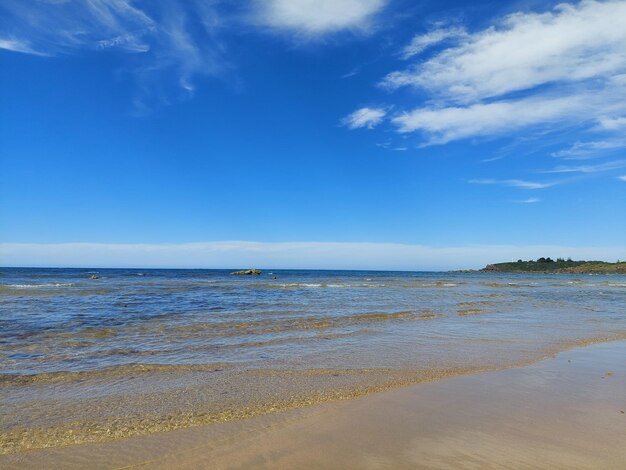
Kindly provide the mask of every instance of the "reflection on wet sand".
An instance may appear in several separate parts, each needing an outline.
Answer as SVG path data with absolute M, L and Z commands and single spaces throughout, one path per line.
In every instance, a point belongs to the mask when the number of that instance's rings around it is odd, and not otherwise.
M 253 468 L 392 468 L 396 469 L 433 468 L 447 469 L 466 468 L 600 469 L 621 468 L 626 459 L 626 403 L 622 392 L 626 387 L 626 342 L 613 342 L 569 351 L 526 367 L 463 376 L 400 389 L 345 402 L 329 403 L 251 418 L 113 441 L 0 456 L 0 466 L 8 469 L 51 468 L 128 468 L 133 467 L 192 469 Z

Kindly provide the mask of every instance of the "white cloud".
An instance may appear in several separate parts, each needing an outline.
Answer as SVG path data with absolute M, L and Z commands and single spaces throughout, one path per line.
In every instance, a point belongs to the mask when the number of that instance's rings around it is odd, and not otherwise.
M 554 169 L 545 171 L 545 173 L 594 173 L 607 171 L 626 167 L 626 160 L 621 160 L 617 161 L 613 161 L 602 163 L 603 164 L 591 165 L 565 166 L 558 166 Z
M 342 124 L 351 129 L 366 127 L 366 128 L 371 129 L 380 124 L 386 114 L 385 110 L 381 108 L 374 108 L 364 107 L 355 111 L 342 119 Z
M 18 50 L 27 53 L 37 52 L 51 55 L 85 49 L 94 49 L 113 46 L 130 51 L 144 51 L 148 47 L 144 37 L 156 27 L 156 22 L 141 10 L 133 6 L 130 0 L 92 0 L 88 2 L 32 2 L 16 0 L 6 0 L 2 6 L 3 14 L 2 29 L 10 34 L 16 42 L 30 45 L 28 50 Z
M 0 39 L 0 49 L 8 50 L 10 51 L 30 54 L 39 55 L 46 55 L 46 54 L 33 50 L 27 42 L 18 40 L 10 39 Z
M 450 27 L 446 28 L 435 29 L 423 35 L 416 35 L 406 47 L 402 50 L 402 58 L 407 59 L 419 54 L 430 47 L 445 41 L 454 39 L 458 40 L 467 36 L 467 32 L 463 28 L 455 27 Z
M 385 6 L 388 0 L 266 0 L 262 1 L 258 0 L 255 15 L 255 22 L 277 29 L 290 31 L 307 36 L 315 36 L 347 29 L 356 30 L 362 30 L 368 27 L 373 16 Z
M 624 56 L 626 52 L 626 4 L 623 0 L 603 1 L 584 0 L 577 4 L 561 4 L 552 11 L 545 13 L 517 13 L 506 17 L 493 27 L 470 35 L 458 46 L 450 48 L 409 70 L 395 72 L 387 76 L 384 83 L 391 88 L 409 85 L 427 89 L 459 102 L 470 102 L 551 83 L 577 82 L 596 78 L 603 79 L 626 71 Z
M 491 185 L 500 185 L 519 188 L 522 189 L 543 189 L 548 188 L 554 186 L 558 184 L 557 182 L 536 182 L 523 180 L 513 179 L 502 180 L 490 179 L 473 179 L 468 181 L 468 182 L 472 184 Z
M 184 2 L 177 0 L 144 4 L 144 10 L 131 0 L 47 1 L 36 2 L 17 0 L 5 0 L 0 7 L 0 27 L 9 38 L 0 41 L 0 48 L 17 52 L 53 56 L 105 50 L 133 55 L 126 62 L 138 85 L 138 93 L 135 99 L 138 108 L 148 109 L 156 101 L 154 89 L 164 90 L 156 81 L 174 79 L 179 87 L 187 91 L 193 91 L 193 78 L 202 75 L 216 75 L 225 70 L 223 48 L 215 36 L 219 26 L 218 16 L 209 4 L 201 1 Z
M 529 204 L 537 203 L 541 201 L 541 199 L 539 198 L 538 198 L 533 197 L 518 201 L 517 201 L 518 203 Z
M 624 176 L 619 176 L 618 179 L 622 181 L 626 181 L 626 175 L 622 175 Z
M 401 133 L 421 131 L 427 135 L 427 144 L 443 144 L 451 141 L 474 136 L 493 136 L 532 126 L 569 121 L 574 122 L 580 118 L 580 114 L 593 107 L 598 97 L 581 95 L 577 96 L 557 97 L 548 99 L 532 97 L 484 104 L 480 103 L 462 107 L 418 108 L 395 116 L 392 121 Z
M 407 109 L 390 120 L 401 133 L 420 132 L 424 145 L 443 144 L 456 140 L 477 137 L 503 137 L 525 130 L 539 135 L 576 128 L 579 133 L 603 132 L 602 140 L 609 140 L 626 125 L 626 62 L 626 0 L 583 0 L 578 2 L 560 4 L 548 12 L 519 12 L 495 21 L 491 27 L 473 32 L 458 27 L 438 29 L 414 38 L 404 51 L 404 57 L 413 57 L 432 45 L 443 43 L 446 47 L 404 69 L 391 72 L 382 80 L 381 85 L 391 91 L 401 87 L 416 88 L 427 95 L 422 105 L 410 107 L 405 103 L 394 107 Z M 595 150 L 590 144 L 585 150 L 591 153 Z M 567 157 L 566 149 L 557 155 Z
M 355 269 L 437 270 L 479 268 L 494 262 L 522 259 L 535 259 L 542 256 L 613 260 L 626 258 L 626 246 L 608 247 L 574 247 L 550 245 L 539 246 L 491 245 L 476 245 L 445 247 L 386 243 L 287 242 L 281 243 L 270 243 L 243 241 L 223 241 L 217 242 L 178 244 L 106 244 L 84 243 L 44 244 L 26 244 L 8 243 L 0 244 L 0 257 L 3 266 L 123 267 L 220 268 L 239 268 L 256 267 L 264 269 L 290 268 Z
M 626 129 L 626 117 L 618 117 L 614 118 L 606 118 L 600 119 L 599 128 L 606 130 L 617 130 Z
M 345 79 L 353 77 L 359 74 L 360 70 L 360 68 L 358 67 L 356 67 L 354 68 L 348 72 L 340 76 L 341 79 Z
M 581 160 L 595 157 L 607 152 L 626 148 L 626 139 L 620 138 L 611 139 L 596 141 L 576 142 L 568 147 L 553 153 L 552 156 L 569 160 Z

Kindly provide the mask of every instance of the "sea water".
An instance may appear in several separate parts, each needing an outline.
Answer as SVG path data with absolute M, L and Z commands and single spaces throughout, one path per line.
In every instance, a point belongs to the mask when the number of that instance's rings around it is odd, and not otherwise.
M 462 373 L 526 363 L 576 344 L 626 337 L 626 275 L 597 275 L 265 270 L 258 276 L 233 276 L 227 270 L 1 268 L 0 277 L 0 441 L 4 452 L 54 445 L 94 441 L 237 418 L 330 400 L 347 398 L 391 387 Z

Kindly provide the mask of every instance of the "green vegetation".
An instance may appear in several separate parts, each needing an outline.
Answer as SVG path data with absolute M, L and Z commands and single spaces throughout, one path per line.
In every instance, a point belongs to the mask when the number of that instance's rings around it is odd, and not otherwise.
M 601 261 L 574 261 L 570 258 L 566 260 L 562 258 L 553 259 L 543 257 L 536 260 L 523 261 L 521 259 L 515 262 L 491 264 L 480 270 L 483 272 L 514 272 L 525 273 L 529 272 L 542 273 L 569 273 L 592 274 L 626 274 L 626 262 L 620 262 L 612 263 Z

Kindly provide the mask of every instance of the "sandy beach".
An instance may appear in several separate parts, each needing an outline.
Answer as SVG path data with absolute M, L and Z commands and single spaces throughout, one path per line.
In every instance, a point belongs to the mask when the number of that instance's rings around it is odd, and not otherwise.
M 1 456 L 0 464 L 4 469 L 45 468 L 323 468 L 520 468 L 617 469 L 626 467 L 626 341 L 617 341 L 570 350 L 528 366 L 451 378 L 350 400 L 248 419 L 102 443 L 33 451 Z

